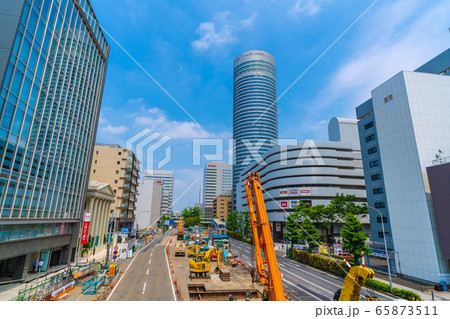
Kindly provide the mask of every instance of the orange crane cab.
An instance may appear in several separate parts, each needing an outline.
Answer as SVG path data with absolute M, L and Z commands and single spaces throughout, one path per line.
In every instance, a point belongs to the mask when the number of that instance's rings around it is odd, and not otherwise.
M 178 229 L 177 240 L 183 240 L 184 238 L 183 224 L 183 220 L 181 217 L 178 224 Z
M 265 206 L 261 185 L 259 173 L 253 171 L 244 182 L 245 186 L 252 237 L 255 254 L 256 270 L 259 277 L 260 283 L 267 286 L 265 290 L 269 301 L 286 301 L 285 292 L 283 288 L 281 276 L 276 256 L 269 222 Z M 262 257 L 261 248 L 264 254 L 264 260 Z

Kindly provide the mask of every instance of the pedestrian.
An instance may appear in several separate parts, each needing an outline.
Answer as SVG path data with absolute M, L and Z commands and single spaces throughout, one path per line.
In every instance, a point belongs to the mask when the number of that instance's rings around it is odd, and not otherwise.
M 42 260 L 40 260 L 38 264 L 38 272 L 40 272 L 43 265 L 44 264 Z
M 33 273 L 35 273 L 37 271 L 37 267 L 38 263 L 37 260 L 35 260 L 32 265 L 33 265 L 32 272 Z

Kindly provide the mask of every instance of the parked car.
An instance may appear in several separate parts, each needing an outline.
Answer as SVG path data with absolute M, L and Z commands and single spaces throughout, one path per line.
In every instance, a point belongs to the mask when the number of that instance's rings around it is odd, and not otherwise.
M 352 253 L 346 252 L 342 252 L 338 254 L 340 257 L 352 259 L 354 258 L 354 255 L 350 254 Z

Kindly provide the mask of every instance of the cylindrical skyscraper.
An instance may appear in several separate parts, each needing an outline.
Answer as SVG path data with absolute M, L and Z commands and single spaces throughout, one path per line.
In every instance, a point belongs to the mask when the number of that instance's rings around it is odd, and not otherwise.
M 277 145 L 278 133 L 277 117 L 275 60 L 272 55 L 264 51 L 256 50 L 250 50 L 239 55 L 234 62 L 234 84 L 233 107 L 233 137 L 234 141 L 233 186 L 233 211 L 236 207 L 236 189 L 239 185 L 239 176 L 243 168 L 252 162 L 271 148 Z

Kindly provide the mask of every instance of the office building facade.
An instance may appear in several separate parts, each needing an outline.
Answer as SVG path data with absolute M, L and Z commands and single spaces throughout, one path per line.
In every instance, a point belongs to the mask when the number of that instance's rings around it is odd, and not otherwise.
M 161 214 L 171 216 L 172 214 L 173 191 L 174 183 L 174 171 L 158 170 L 146 170 L 141 178 L 145 181 L 150 180 L 159 180 L 163 182 L 162 196 L 161 203 Z
M 0 277 L 24 278 L 35 258 L 44 259 L 44 270 L 54 265 L 65 263 L 74 258 L 80 220 L 84 213 L 85 196 L 88 185 L 90 161 L 94 144 L 109 53 L 109 47 L 98 22 L 88 1 L 42 1 L 20 0 L 13 1 L 1 0 L 0 5 L 0 228 Z
M 110 184 L 115 195 L 115 200 L 110 206 L 110 212 L 114 213 L 115 221 L 115 227 L 114 231 L 118 231 L 123 228 L 127 228 L 130 232 L 134 230 L 133 227 L 135 219 L 136 197 L 139 175 L 140 163 L 133 152 L 116 144 L 107 144 L 97 143 L 95 146 L 91 168 L 91 179 L 101 182 Z
M 158 226 L 157 222 L 161 216 L 162 198 L 163 189 L 164 185 L 164 181 L 155 179 L 140 179 L 139 182 L 139 192 L 137 196 L 136 213 L 136 229 L 140 230 Z
M 241 173 L 238 190 L 237 209 L 243 211 L 247 211 L 247 201 L 243 184 L 250 172 L 259 172 L 262 186 L 265 204 L 269 220 L 272 226 L 274 240 L 284 239 L 287 214 L 293 212 L 295 207 L 301 202 L 305 202 L 311 205 L 328 205 L 337 194 L 352 195 L 356 197 L 355 203 L 362 206 L 366 201 L 366 196 L 363 171 L 359 144 L 337 141 L 309 141 L 299 142 L 295 145 L 288 145 L 276 146 L 264 154 L 261 162 L 248 165 Z M 356 120 L 344 119 L 339 119 L 340 123 L 353 126 L 351 131 L 354 136 L 358 136 Z M 338 222 L 334 227 L 334 237 L 337 242 L 341 232 L 342 222 Z M 368 218 L 365 217 L 361 219 L 367 233 L 370 232 Z M 330 138 L 336 138 L 331 133 Z M 354 142 L 354 137 L 349 139 Z M 335 118 L 329 122 L 335 122 Z
M 382 212 L 392 233 L 392 247 L 394 252 L 396 271 L 403 275 L 427 282 L 436 282 L 450 279 L 448 264 L 442 254 L 442 250 L 438 235 L 426 168 L 431 165 L 439 149 L 445 153 L 450 151 L 450 76 L 450 48 L 415 71 L 402 71 L 376 88 L 371 92 L 372 98 L 357 108 L 357 116 L 359 120 L 360 136 L 363 154 L 369 205 L 376 207 Z M 378 188 L 384 188 L 381 196 L 373 191 Z M 369 153 L 369 149 L 377 147 L 377 153 Z M 379 227 L 374 235 L 378 232 L 380 223 L 374 223 L 371 216 L 371 222 Z M 375 217 L 377 212 L 371 212 Z M 371 171 L 376 166 L 376 171 Z
M 255 50 L 250 50 L 239 55 L 234 61 L 233 109 L 233 137 L 234 141 L 233 160 L 233 186 L 236 190 L 241 170 L 277 144 L 278 136 L 277 106 L 276 99 L 276 81 L 275 60 L 273 56 L 265 51 Z M 233 210 L 236 206 L 236 192 L 233 190 Z
M 204 173 L 203 196 L 203 209 L 204 217 L 211 218 L 213 217 L 213 203 L 216 197 L 223 194 L 228 191 L 232 190 L 232 167 L 230 164 L 219 162 L 210 162 L 205 165 Z

